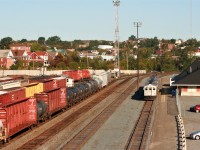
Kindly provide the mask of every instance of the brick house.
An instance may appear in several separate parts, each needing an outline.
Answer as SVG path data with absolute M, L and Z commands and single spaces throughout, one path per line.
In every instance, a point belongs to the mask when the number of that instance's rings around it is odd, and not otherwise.
M 11 65 L 12 66 L 14 63 L 14 61 L 12 53 L 10 50 L 0 50 L 0 68 L 9 69 Z
M 53 59 L 51 55 L 50 55 L 46 52 L 28 52 L 28 58 L 29 62 L 34 62 L 32 61 L 37 62 L 39 62 L 43 64 L 43 66 L 49 66 L 49 60 L 52 60 Z
M 23 66 L 28 66 L 29 64 L 28 59 L 28 55 L 27 51 L 23 50 L 11 50 L 13 57 L 14 60 L 15 58 L 15 61 L 20 60 L 24 61 L 23 62 Z
M 15 43 L 11 45 L 10 44 L 10 49 L 13 50 L 25 50 L 26 52 L 30 52 L 31 51 L 31 47 L 30 44 L 26 43 Z

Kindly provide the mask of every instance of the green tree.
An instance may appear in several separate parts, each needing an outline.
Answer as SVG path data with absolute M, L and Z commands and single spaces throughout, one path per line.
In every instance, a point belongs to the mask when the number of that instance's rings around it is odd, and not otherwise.
M 43 45 L 37 44 L 39 43 L 35 43 L 31 44 L 31 50 L 32 52 L 41 51 L 46 51 L 46 47 Z
M 76 62 L 70 62 L 69 64 L 69 68 L 73 70 L 77 70 L 79 68 L 79 64 Z
M 42 45 L 46 44 L 45 43 L 45 37 L 39 37 L 38 39 L 38 43 Z
M 1 40 L 1 49 L 9 49 L 9 45 L 13 42 L 13 39 L 10 37 L 6 37 L 2 39 Z
M 15 64 L 14 64 L 9 68 L 12 70 L 21 70 L 26 68 L 26 66 L 24 65 L 26 62 L 22 60 L 17 60 Z
M 67 67 L 65 63 L 66 62 L 59 62 L 58 64 L 57 62 L 56 69 L 61 69 L 62 70 L 67 69 Z
M 27 39 L 23 39 L 19 42 L 22 43 L 28 42 L 28 40 Z
M 136 36 L 132 35 L 127 39 L 130 40 L 136 40 Z
M 32 69 L 41 68 L 43 66 L 43 62 L 42 62 L 33 61 L 29 63 L 29 68 Z
M 62 42 L 60 37 L 56 36 L 51 36 L 53 37 L 49 37 L 46 42 L 47 44 L 53 47 L 57 46 Z

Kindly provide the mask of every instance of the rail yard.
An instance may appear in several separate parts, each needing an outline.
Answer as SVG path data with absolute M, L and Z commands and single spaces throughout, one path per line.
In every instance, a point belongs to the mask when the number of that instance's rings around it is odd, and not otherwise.
M 19 105 L 27 101 L 31 101 L 38 110 L 36 110 L 38 114 L 36 118 L 32 118 L 32 122 L 21 127 L 18 122 L 13 126 L 15 133 L 1 137 L 4 144 L 1 144 L 0 148 L 5 149 L 59 149 L 126 149 L 140 149 L 151 148 L 155 138 L 152 139 L 153 123 L 155 116 L 156 105 L 160 88 L 159 83 L 161 76 L 167 76 L 167 74 L 158 75 L 156 78 L 150 74 L 144 74 L 139 77 L 140 87 L 138 92 L 137 90 L 137 76 L 131 75 L 122 77 L 118 79 L 111 79 L 109 72 L 107 75 L 106 81 L 101 81 L 103 77 L 97 79 L 98 75 L 93 78 L 92 79 L 86 70 L 84 78 L 79 78 L 75 72 L 64 72 L 64 74 L 76 81 L 73 86 L 66 87 L 62 82 L 67 83 L 69 78 L 53 76 L 54 77 L 35 77 L 30 79 L 31 86 L 36 84 L 35 81 L 43 84 L 43 92 L 36 92 L 27 98 L 26 93 L 27 89 L 30 85 L 25 85 L 25 96 L 25 100 L 17 101 L 7 104 L 5 101 L 2 110 L 3 110 L 14 113 L 18 112 L 18 110 L 12 112 L 13 105 Z M 65 104 L 63 101 L 60 95 L 61 99 L 56 101 L 56 105 L 52 102 L 52 97 L 50 93 L 61 89 L 65 87 Z M 59 88 L 50 89 L 50 85 L 54 87 L 57 80 L 62 81 L 59 85 Z M 8 116 L 8 120 L 1 122 L 3 123 L 2 130 L 3 130 L 8 126 L 9 118 Z M 57 94 L 63 94 L 63 90 Z M 105 72 L 100 74 L 105 76 Z M 151 97 L 148 93 L 153 93 Z M 148 95 L 148 99 L 143 98 Z M 148 91 L 144 92 L 147 88 L 148 85 Z M 84 76 L 82 72 L 80 76 Z M 152 81 L 153 78 L 156 82 Z M 150 81 L 152 83 L 146 83 Z

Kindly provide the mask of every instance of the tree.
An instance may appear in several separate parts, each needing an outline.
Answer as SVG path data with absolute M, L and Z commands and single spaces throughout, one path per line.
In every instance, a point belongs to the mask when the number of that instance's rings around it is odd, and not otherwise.
M 70 62 L 69 64 L 69 68 L 73 70 L 77 70 L 79 68 L 79 64 L 76 62 Z
M 45 46 L 41 46 L 41 45 L 37 43 L 33 43 L 31 46 L 31 50 L 32 52 L 39 51 L 46 51 L 46 47 Z
M 23 39 L 19 42 L 22 43 L 28 42 L 27 41 L 27 39 Z
M 57 36 L 51 36 L 53 37 L 49 37 L 46 42 L 48 44 L 52 46 L 55 46 L 61 43 L 61 38 Z
M 136 40 L 136 36 L 132 35 L 127 39 L 130 40 Z
M 45 37 L 39 37 L 38 39 L 38 43 L 42 45 L 46 44 L 45 43 Z
M 2 39 L 1 40 L 1 48 L 4 49 L 9 49 L 9 45 L 12 43 L 13 39 L 10 37 L 6 37 Z
M 55 58 L 52 62 L 51 60 L 50 67 L 56 68 L 58 64 L 61 64 L 58 66 L 64 66 L 62 65 L 64 62 L 65 65 L 66 66 L 67 66 L 67 62 L 68 62 L 65 57 L 61 54 L 59 53 Z M 62 64 L 59 63 L 63 62 Z
M 176 40 L 175 39 L 171 39 L 170 42 L 173 44 L 175 44 Z
M 56 66 L 57 69 L 62 69 L 60 70 L 64 69 L 62 70 L 67 69 L 65 62 L 59 62 Z
M 26 63 L 22 60 L 17 60 L 15 64 L 14 64 L 9 68 L 12 70 L 21 70 L 25 68 L 24 64 Z

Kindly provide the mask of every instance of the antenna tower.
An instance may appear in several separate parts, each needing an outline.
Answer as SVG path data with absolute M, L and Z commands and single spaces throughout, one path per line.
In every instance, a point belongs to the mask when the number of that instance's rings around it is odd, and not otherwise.
M 118 0 L 114 0 L 113 2 L 115 9 L 115 49 L 117 52 L 116 51 L 117 55 L 117 59 L 116 57 L 117 60 L 115 62 L 114 71 L 116 71 L 115 73 L 117 74 L 116 77 L 120 77 L 120 68 L 119 53 L 119 23 L 118 19 L 119 21 L 118 16 L 118 8 L 120 4 L 120 1 Z

